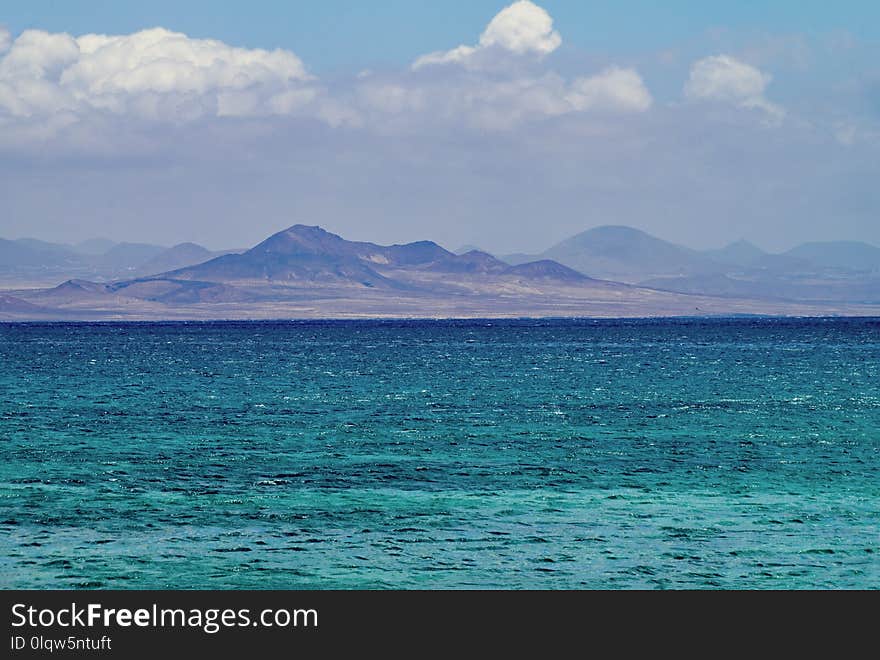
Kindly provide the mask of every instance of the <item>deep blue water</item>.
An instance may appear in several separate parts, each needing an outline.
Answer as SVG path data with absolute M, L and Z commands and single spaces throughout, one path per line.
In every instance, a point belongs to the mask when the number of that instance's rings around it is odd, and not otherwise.
M 696 320 L 383 322 L 0 324 L 0 587 L 234 588 L 879 588 L 880 569 L 880 319 Z

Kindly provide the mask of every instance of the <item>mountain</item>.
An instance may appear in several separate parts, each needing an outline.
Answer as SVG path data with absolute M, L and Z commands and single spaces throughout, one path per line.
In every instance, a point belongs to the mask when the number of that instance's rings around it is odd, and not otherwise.
M 146 275 L 150 275 L 182 268 L 204 262 L 218 255 L 195 243 L 188 242 L 176 245 L 160 252 L 137 267 L 137 272 Z
M 539 258 L 552 259 L 591 277 L 633 283 L 658 277 L 682 276 L 717 272 L 722 269 L 717 263 L 695 251 L 657 238 L 640 230 L 623 226 L 603 226 L 585 231 L 561 242 L 540 254 Z
M 71 246 L 29 238 L 24 238 L 13 241 L 18 245 L 36 251 L 50 254 L 69 255 L 73 252 Z
M 458 256 L 429 240 L 389 246 L 346 240 L 317 226 L 295 225 L 273 235 L 247 251 L 222 255 L 197 264 L 146 276 L 120 280 L 105 284 L 73 279 L 53 288 L 30 294 L 30 299 L 39 304 L 65 305 L 65 301 L 80 308 L 104 308 L 133 300 L 175 305 L 213 303 L 263 303 L 274 300 L 305 300 L 320 296 L 351 295 L 370 290 L 393 296 L 439 297 L 464 295 L 535 294 L 547 287 L 567 289 L 590 285 L 599 290 L 613 289 L 622 285 L 595 281 L 556 262 L 545 260 L 513 267 L 484 252 L 472 251 Z M 197 258 L 208 252 L 198 246 L 182 245 L 161 253 L 146 263 L 156 265 L 168 257 Z
M 756 246 L 752 243 L 743 239 L 732 243 L 722 248 L 713 250 L 705 250 L 702 254 L 716 262 L 744 267 L 749 267 L 763 257 L 768 256 L 767 253 Z
M 577 283 L 592 280 L 581 273 L 552 260 L 540 260 L 511 266 L 503 272 L 507 275 L 513 275 L 523 277 L 530 279 L 549 279 L 560 281 Z
M 308 258 L 345 261 L 354 259 L 369 264 L 385 266 L 414 266 L 428 264 L 437 264 L 456 261 L 459 257 L 431 241 L 419 241 L 403 245 L 381 246 L 373 243 L 348 241 L 317 226 L 308 226 L 298 224 L 271 236 L 241 256 L 245 260 L 280 258 L 289 262 L 291 258 Z
M 0 294 L 0 318 L 15 318 L 20 315 L 31 316 L 43 316 L 51 313 L 53 311 L 48 308 L 33 304 L 22 299 L 8 295 Z
M 148 253 L 152 256 L 122 272 L 132 274 L 101 283 L 77 276 L 51 288 L 20 288 L 0 292 L 0 315 L 5 319 L 163 319 L 444 317 L 649 316 L 724 314 L 833 314 L 880 315 L 880 278 L 840 269 L 821 273 L 809 261 L 786 255 L 761 255 L 755 263 L 773 261 L 780 267 L 726 265 L 630 228 L 609 227 L 588 231 L 549 250 L 612 270 L 627 267 L 632 277 L 665 270 L 669 275 L 647 279 L 648 286 L 595 279 L 554 259 L 540 258 L 512 265 L 477 249 L 458 255 L 429 240 L 387 246 L 363 241 L 350 241 L 316 226 L 294 225 L 267 238 L 249 250 L 200 260 L 211 253 L 196 244 L 182 244 L 166 250 L 150 245 L 118 244 L 109 251 L 120 265 Z M 56 249 L 33 243 L 5 242 L 0 247 L 46 255 Z M 138 276 L 140 266 L 147 271 L 192 260 L 199 263 Z
M 431 241 L 421 241 L 400 245 L 384 246 L 367 242 L 348 241 L 317 226 L 296 225 L 273 235 L 244 253 L 225 255 L 197 265 L 164 273 L 165 278 L 220 282 L 265 281 L 287 284 L 350 286 L 389 289 L 412 288 L 423 275 L 442 274 L 500 275 L 510 271 L 512 275 L 520 275 L 507 264 L 484 252 L 472 251 L 458 256 Z M 553 275 L 548 270 L 544 277 Z
M 388 262 L 389 257 L 382 248 L 373 244 L 350 242 L 319 228 L 298 225 L 277 233 L 242 254 L 227 254 L 197 265 L 171 271 L 163 274 L 166 278 L 217 282 L 246 281 L 312 284 L 327 284 L 393 288 L 393 284 L 374 270 L 369 264 Z M 414 245 L 410 258 L 426 251 L 425 246 Z
M 783 256 L 808 261 L 823 267 L 841 269 L 867 271 L 880 271 L 880 248 L 866 243 L 853 241 L 833 241 L 831 242 L 815 242 L 805 243 L 785 252 Z
M 455 254 L 460 255 L 470 252 L 476 251 L 477 252 L 485 252 L 477 246 L 466 244 L 453 251 Z
M 12 241 L 0 239 L 0 276 L 4 282 L 25 284 L 57 282 L 61 280 L 111 280 L 122 276 L 162 272 L 194 264 L 218 255 L 194 244 L 183 244 L 170 248 L 146 244 L 130 243 L 115 244 L 105 239 L 95 239 L 73 246 L 53 243 L 35 239 L 25 238 Z M 108 244 L 110 248 L 104 252 L 97 251 Z
M 83 280 L 69 280 L 53 288 L 16 292 L 17 296 L 26 298 L 28 302 L 47 308 L 74 308 L 78 309 L 105 306 L 108 301 L 117 302 L 117 297 L 110 295 L 106 285 Z
M 732 296 L 782 300 L 829 301 L 860 303 L 880 303 L 880 248 L 857 242 L 818 242 L 802 244 L 782 254 L 769 254 L 744 241 L 740 241 L 720 250 L 705 252 L 717 261 L 728 265 L 726 272 L 653 278 L 642 282 L 644 286 L 691 294 Z
M 767 253 L 746 240 L 737 241 L 719 249 L 699 252 L 657 238 L 637 229 L 621 226 L 604 226 L 588 230 L 559 243 L 539 255 L 514 254 L 502 257 L 507 263 L 518 264 L 549 258 L 592 277 L 634 284 L 652 289 L 697 295 L 770 300 L 869 303 L 880 302 L 880 248 L 866 244 L 850 242 L 804 244 L 782 254 Z
M 473 250 L 460 254 L 454 259 L 443 259 L 443 270 L 462 273 L 500 273 L 512 270 L 510 265 L 485 252 L 477 250 Z
M 34 239 L 20 239 L 12 241 L 0 238 L 0 268 L 7 270 L 18 268 L 42 270 L 60 268 L 78 267 L 83 265 L 84 259 L 67 246 L 45 242 Z

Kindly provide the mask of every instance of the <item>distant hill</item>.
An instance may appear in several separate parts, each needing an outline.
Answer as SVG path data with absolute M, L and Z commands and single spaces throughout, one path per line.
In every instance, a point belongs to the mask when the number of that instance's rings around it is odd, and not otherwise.
M 168 272 L 163 275 L 174 279 L 225 282 L 248 280 L 262 280 L 286 283 L 349 285 L 358 287 L 405 288 L 412 286 L 410 274 L 447 273 L 497 275 L 508 273 L 523 276 L 526 271 L 513 271 L 509 265 L 484 252 L 472 251 L 458 256 L 431 241 L 420 241 L 402 245 L 381 246 L 373 243 L 348 241 L 317 226 L 295 225 L 272 236 L 244 253 L 221 256 L 201 264 Z M 553 277 L 554 273 L 546 269 L 541 277 Z M 563 270 L 558 270 L 556 275 L 563 276 Z M 564 277 L 571 278 L 566 268 Z
M 561 242 L 533 258 L 551 259 L 591 277 L 631 283 L 658 277 L 680 276 L 718 272 L 723 269 L 715 262 L 696 251 L 657 238 L 640 230 L 623 226 L 603 226 L 585 231 Z M 523 255 L 512 255 L 512 262 L 521 262 L 529 258 Z
M 114 243 L 105 239 L 95 239 L 73 246 L 27 238 L 12 240 L 0 239 L 0 275 L 8 282 L 58 281 L 71 279 L 110 280 L 128 276 L 150 274 L 175 269 L 204 261 L 223 253 L 211 252 L 193 243 L 185 243 L 169 248 L 156 245 L 136 243 Z M 105 252 L 98 252 L 104 246 L 110 246 Z
M 388 263 L 391 259 L 381 247 L 367 243 L 349 242 L 318 227 L 296 226 L 275 234 L 244 253 L 223 255 L 201 264 L 172 271 L 163 275 L 176 279 L 221 282 L 248 280 L 267 281 L 336 284 L 387 288 L 395 285 L 369 266 L 374 263 Z M 442 248 L 433 244 L 429 246 L 416 244 L 405 256 L 411 260 L 425 259 Z
M 711 296 L 762 298 L 770 300 L 833 300 L 863 302 L 880 300 L 880 248 L 856 242 L 807 243 L 781 254 L 771 254 L 743 239 L 716 250 L 696 251 L 655 237 L 640 230 L 623 226 L 602 226 L 582 232 L 537 255 L 513 254 L 501 257 L 508 263 L 518 264 L 549 258 L 591 277 L 640 285 L 661 290 Z
M 458 255 L 427 239 L 397 246 L 347 240 L 320 227 L 299 224 L 274 234 L 247 251 L 216 256 L 196 244 L 183 244 L 166 249 L 140 244 L 119 244 L 97 260 L 131 265 L 138 257 L 148 257 L 111 281 L 95 281 L 76 276 L 49 288 L 22 287 L 1 294 L 0 313 L 5 319 L 96 318 L 166 319 L 183 318 L 300 318 L 596 316 L 653 316 L 707 314 L 880 314 L 880 280 L 837 270 L 826 276 L 802 259 L 781 255 L 761 255 L 756 262 L 775 259 L 781 270 L 723 264 L 698 253 L 627 228 L 607 227 L 589 231 L 548 250 L 591 265 L 594 271 L 629 273 L 630 279 L 665 270 L 668 275 L 646 279 L 650 287 L 592 278 L 582 271 L 545 256 L 512 265 L 478 249 Z M 47 255 L 54 250 L 30 243 L 11 247 Z M 199 262 L 153 274 L 147 271 L 192 260 Z
M 144 275 L 150 275 L 182 268 L 204 262 L 218 255 L 195 243 L 188 242 L 176 245 L 160 252 L 137 267 L 137 272 Z
M 506 263 L 513 265 L 517 265 L 530 262 L 540 258 L 540 255 L 535 255 L 522 253 L 501 254 L 499 258 Z
M 78 304 L 84 302 L 99 300 L 105 297 L 108 293 L 107 285 L 79 279 L 70 279 L 53 288 L 42 290 L 29 294 L 28 298 L 38 304 L 52 306 L 59 304 Z
M 455 254 L 460 255 L 470 252 L 486 252 L 477 246 L 466 244 L 453 251 Z
M 473 250 L 457 255 L 457 259 L 448 259 L 444 260 L 444 269 L 455 272 L 480 273 L 499 273 L 511 270 L 510 266 L 506 263 L 485 252 L 477 250 Z
M 541 296 L 558 294 L 582 296 L 591 291 L 602 298 L 617 299 L 618 284 L 593 280 L 557 262 L 546 259 L 513 267 L 484 252 L 472 251 L 458 256 L 429 240 L 388 246 L 365 242 L 348 241 L 317 226 L 295 225 L 273 235 L 247 251 L 222 255 L 196 264 L 164 272 L 105 283 L 73 278 L 53 288 L 31 291 L 22 303 L 63 309 L 93 316 L 109 309 L 130 309 L 157 304 L 174 307 L 217 304 L 270 305 L 284 301 L 312 302 L 317 298 L 379 294 L 387 301 L 411 299 L 421 306 L 427 300 L 446 301 L 462 296 L 488 297 L 501 296 L 508 301 L 519 296 Z M 181 259 L 202 259 L 208 251 L 194 244 L 183 244 L 164 251 L 145 264 L 146 269 Z M 22 307 L 20 314 L 36 313 L 40 310 Z
M 641 282 L 643 286 L 684 293 L 784 300 L 819 301 L 841 301 L 857 303 L 880 303 L 880 249 L 863 243 L 849 242 L 809 243 L 798 246 L 782 254 L 770 254 L 745 241 L 739 241 L 722 249 L 703 253 L 729 266 L 725 272 L 654 278 Z
M 35 315 L 39 316 L 51 313 L 50 309 L 43 307 L 9 295 L 0 294 L 0 319 L 7 315 L 14 317 L 18 315 Z
M 35 251 L 49 254 L 70 255 L 74 250 L 68 245 L 55 243 L 29 238 L 23 238 L 13 241 L 18 245 Z
M 767 253 L 750 242 L 745 240 L 739 240 L 719 249 L 703 251 L 703 255 L 717 262 L 745 267 L 750 266 L 763 257 L 767 256 Z
M 9 270 L 14 268 L 37 269 L 45 270 L 50 269 L 80 267 L 86 263 L 85 259 L 74 252 L 67 246 L 39 241 L 35 239 L 20 239 L 13 241 L 0 239 L 0 269 Z
M 168 305 L 175 306 L 225 304 L 261 307 L 281 300 L 313 308 L 317 301 L 374 299 L 378 310 L 387 309 L 387 300 L 433 300 L 442 308 L 466 297 L 511 301 L 528 299 L 553 313 L 560 311 L 551 300 L 583 300 L 586 295 L 621 304 L 630 299 L 648 300 L 654 310 L 667 293 L 729 301 L 760 300 L 776 305 L 801 301 L 824 306 L 840 303 L 880 305 L 880 248 L 857 242 L 806 243 L 781 254 L 771 254 L 742 239 L 717 250 L 695 251 L 625 226 L 604 226 L 584 231 L 537 255 L 510 255 L 500 258 L 476 249 L 457 254 L 430 240 L 390 245 L 345 239 L 318 226 L 297 224 L 274 234 L 248 250 L 220 255 L 192 242 L 168 248 L 149 244 L 115 243 L 103 254 L 84 254 L 79 248 L 32 239 L 0 240 L 0 280 L 8 290 L 7 314 L 50 314 L 59 309 L 73 309 L 92 318 L 123 305 Z M 690 309 L 688 298 L 676 298 L 675 309 L 703 311 L 712 307 L 706 300 Z M 624 305 L 622 313 L 636 308 Z
M 783 256 L 804 260 L 825 267 L 869 271 L 880 271 L 880 248 L 866 243 L 853 241 L 834 241 L 830 242 L 815 242 L 805 243 L 785 252 Z
M 551 260 L 541 260 L 515 265 L 506 269 L 505 274 L 519 276 L 531 279 L 552 279 L 558 281 L 564 281 L 577 283 L 586 281 L 591 279 L 581 273 L 559 263 Z

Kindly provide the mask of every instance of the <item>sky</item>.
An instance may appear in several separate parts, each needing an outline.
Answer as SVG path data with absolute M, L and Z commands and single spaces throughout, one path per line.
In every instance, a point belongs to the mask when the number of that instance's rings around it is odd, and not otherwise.
M 277 0 L 125 3 L 90 0 L 5 0 L 0 8 L 0 237 L 73 242 L 95 237 L 166 244 L 194 241 L 215 249 L 247 247 L 294 223 L 316 224 L 350 238 L 390 244 L 430 238 L 452 249 L 467 243 L 498 253 L 537 252 L 582 230 L 605 224 L 627 224 L 690 247 L 710 249 L 744 237 L 773 252 L 813 240 L 859 240 L 880 243 L 880 2 L 701 2 L 464 1 L 288 2 Z

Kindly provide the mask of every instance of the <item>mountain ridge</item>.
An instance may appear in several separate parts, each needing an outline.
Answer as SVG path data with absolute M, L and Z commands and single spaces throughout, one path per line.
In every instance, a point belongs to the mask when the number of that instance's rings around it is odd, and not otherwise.
M 604 225 L 585 230 L 568 238 L 535 255 L 516 254 L 508 256 L 513 264 L 539 259 L 551 259 L 590 277 L 623 282 L 632 284 L 659 276 L 694 274 L 708 272 L 717 272 L 721 267 L 699 252 L 658 238 L 636 228 L 620 225 Z M 670 272 L 670 264 L 675 266 Z
M 624 305 L 620 311 L 689 309 L 690 300 L 702 299 L 691 311 L 716 308 L 789 309 L 802 302 L 811 310 L 844 309 L 846 305 L 880 305 L 880 272 L 845 269 L 839 264 L 851 249 L 872 259 L 875 248 L 867 244 L 836 242 L 834 260 L 819 266 L 801 252 L 771 254 L 742 239 L 717 250 L 698 251 L 673 244 L 631 227 L 608 225 L 584 231 L 544 251 L 561 257 L 557 260 L 529 254 L 511 264 L 479 249 L 457 254 L 430 240 L 388 245 L 347 240 L 316 225 L 295 224 L 272 234 L 249 249 L 220 255 L 188 242 L 167 248 L 142 244 L 114 244 L 112 254 L 130 253 L 151 256 L 138 267 L 116 268 L 114 279 L 100 278 L 108 272 L 83 267 L 59 285 L 41 289 L 8 289 L 7 295 L 33 305 L 99 315 L 141 308 L 148 314 L 161 314 L 226 305 L 227 313 L 240 314 L 245 309 L 287 308 L 295 303 L 297 309 L 332 309 L 331 300 L 348 300 L 352 309 L 365 304 L 380 312 L 390 306 L 420 310 L 424 305 L 453 309 L 486 303 L 489 309 L 510 309 L 522 302 L 527 310 L 582 310 L 584 305 Z M 0 242 L 0 254 L 9 249 L 68 256 L 64 246 L 36 241 Z M 27 306 L 9 299 L 5 307 L 27 313 Z M 811 243 L 804 250 L 822 253 L 823 244 Z
M 474 250 L 458 255 L 429 240 L 385 246 L 369 242 L 347 240 L 316 225 L 296 224 L 272 235 L 252 248 L 240 254 L 222 256 L 200 264 L 160 274 L 173 279 L 220 281 L 262 280 L 288 282 L 305 281 L 366 286 L 372 288 L 410 288 L 415 285 L 412 277 L 400 279 L 406 273 L 445 273 L 525 276 L 529 272 L 509 265 L 487 253 Z M 573 277 L 569 269 L 557 263 L 558 268 L 543 268 L 542 277 L 569 279 Z

